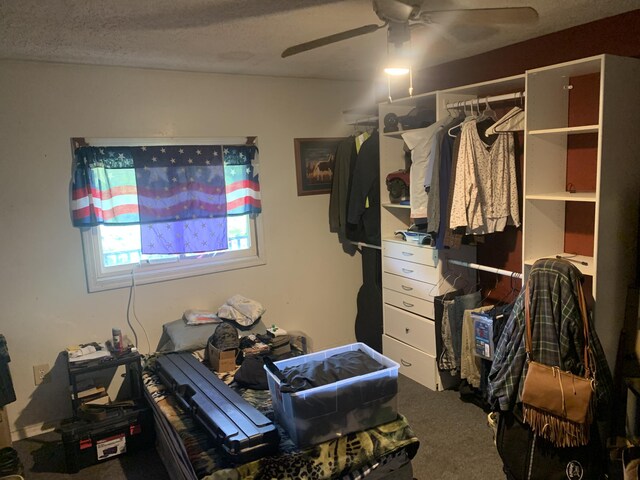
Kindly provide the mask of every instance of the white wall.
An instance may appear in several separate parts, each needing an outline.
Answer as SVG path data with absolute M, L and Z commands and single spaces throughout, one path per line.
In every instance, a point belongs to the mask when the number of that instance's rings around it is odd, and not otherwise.
M 71 168 L 70 137 L 155 137 L 258 136 L 267 264 L 263 266 L 137 287 L 135 309 L 155 348 L 164 323 L 179 318 L 186 308 L 215 309 L 236 292 L 261 302 L 268 309 L 263 321 L 308 333 L 317 349 L 353 342 L 357 291 L 362 282 L 360 257 L 344 254 L 336 236 L 328 231 L 328 195 L 297 197 L 293 137 L 333 137 L 350 133 L 339 112 L 362 100 L 362 85 L 352 83 L 264 77 L 233 76 L 151 70 L 13 62 L 0 62 L 0 332 L 6 336 L 12 361 L 10 367 L 18 400 L 8 406 L 15 436 L 34 435 L 70 414 L 66 372 L 58 355 L 67 345 L 109 339 L 111 327 L 120 327 L 133 339 L 125 319 L 128 289 L 87 294 L 79 231 L 71 226 L 68 197 Z M 52 365 L 52 382 L 34 387 L 32 365 L 46 363 Z M 147 351 L 143 333 L 139 330 L 140 350 Z

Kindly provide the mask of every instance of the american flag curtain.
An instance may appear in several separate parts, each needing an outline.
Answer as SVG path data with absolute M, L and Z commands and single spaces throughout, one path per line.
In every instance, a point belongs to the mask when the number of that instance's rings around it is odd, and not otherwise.
M 258 178 L 253 169 L 258 149 L 254 146 L 235 146 L 211 145 L 189 146 L 173 145 L 168 146 L 114 147 L 81 147 L 76 150 L 72 192 L 73 225 L 81 227 L 107 225 L 140 224 L 142 253 L 149 254 L 193 253 L 227 249 L 226 215 L 258 214 L 261 210 Z

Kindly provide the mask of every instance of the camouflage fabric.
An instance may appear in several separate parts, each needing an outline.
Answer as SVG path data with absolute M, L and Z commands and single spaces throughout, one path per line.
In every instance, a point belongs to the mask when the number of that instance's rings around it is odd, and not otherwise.
M 154 372 L 155 356 L 151 356 L 146 359 L 143 379 L 146 390 L 179 435 L 198 479 L 205 480 L 224 480 L 305 479 L 314 480 L 347 478 L 352 479 L 364 478 L 376 464 L 385 462 L 397 455 L 413 458 L 419 447 L 419 441 L 404 418 L 400 414 L 395 421 L 360 432 L 354 433 L 303 449 L 298 449 L 284 430 L 277 424 L 281 440 L 278 454 L 241 465 L 232 465 L 229 460 L 219 453 L 209 437 L 179 405 L 173 395 L 167 391 Z M 274 415 L 269 391 L 264 391 L 238 388 L 231 384 L 233 388 L 253 406 L 273 421 Z M 227 383 L 232 382 L 232 375 L 225 373 L 220 378 Z

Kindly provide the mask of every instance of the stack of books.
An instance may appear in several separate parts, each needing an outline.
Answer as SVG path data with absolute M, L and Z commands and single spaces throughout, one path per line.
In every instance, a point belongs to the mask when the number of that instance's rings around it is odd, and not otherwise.
M 80 402 L 80 405 L 108 405 L 111 401 L 105 387 L 94 385 L 90 380 L 82 383 L 78 383 L 77 387 L 78 389 L 77 398 Z

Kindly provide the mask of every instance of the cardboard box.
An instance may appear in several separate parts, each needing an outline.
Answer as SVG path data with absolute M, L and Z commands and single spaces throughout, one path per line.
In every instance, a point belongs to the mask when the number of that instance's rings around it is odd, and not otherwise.
M 226 372 L 235 370 L 236 364 L 237 349 L 223 350 L 218 350 L 214 345 L 209 345 L 209 364 L 212 369 L 217 372 Z

